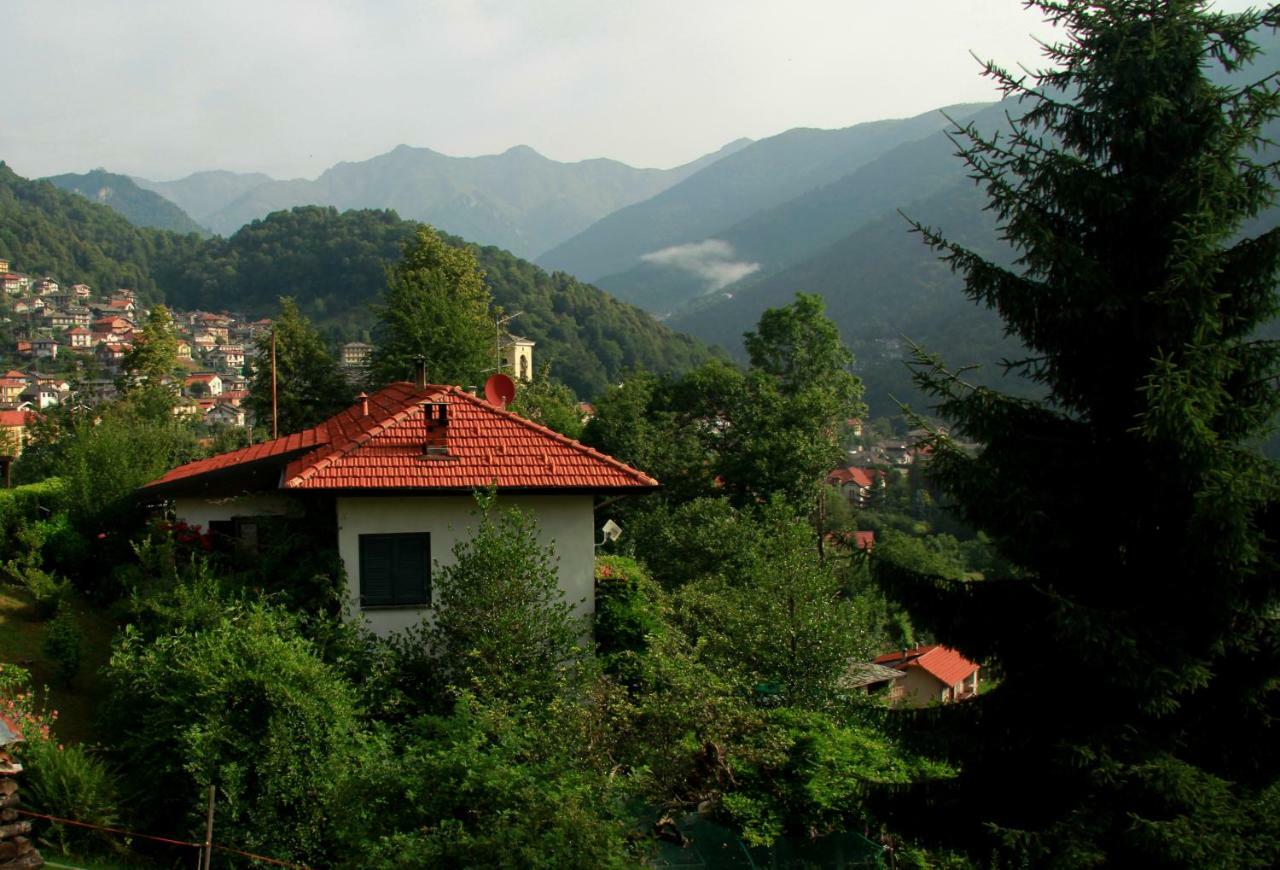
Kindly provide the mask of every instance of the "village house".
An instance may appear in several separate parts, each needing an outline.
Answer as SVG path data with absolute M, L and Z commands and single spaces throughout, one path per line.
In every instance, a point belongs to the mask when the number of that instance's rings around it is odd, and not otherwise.
M 432 565 L 448 566 L 455 543 L 468 538 L 476 522 L 473 492 L 493 486 L 500 505 L 524 508 L 537 522 L 542 542 L 553 548 L 560 588 L 581 614 L 594 611 L 595 497 L 651 491 L 658 483 L 641 472 L 548 429 L 497 407 L 457 387 L 430 385 L 393 383 L 313 428 L 176 468 L 141 490 L 143 497 L 172 500 L 179 519 L 253 547 L 263 517 L 295 517 L 321 526 L 337 524 L 335 545 L 347 573 L 348 616 L 364 620 L 381 636 L 405 630 L 432 616 Z
M 192 357 L 192 347 L 190 343 L 180 338 L 177 342 L 177 348 L 176 352 L 178 360 L 190 360 Z
M 351 368 L 360 368 L 367 367 L 371 358 L 374 348 L 370 343 L 358 342 L 348 342 L 340 347 L 340 362 L 343 366 Z
M 66 313 L 71 317 L 72 325 L 78 327 L 87 328 L 92 322 L 92 313 L 87 307 L 76 305 L 66 308 Z
M 69 328 L 76 325 L 75 320 L 69 313 L 63 310 L 53 310 L 46 313 L 43 318 L 47 327 L 52 329 L 59 330 Z
M 46 277 L 39 279 L 34 283 L 32 288 L 37 295 L 42 296 L 46 296 L 57 293 L 60 289 L 58 283 L 50 277 Z
M 118 389 L 114 380 L 107 378 L 95 378 L 81 380 L 78 385 L 78 398 L 85 403 L 92 404 L 115 400 L 118 396 Z
M 965 699 L 978 695 L 980 667 L 954 650 L 939 644 L 933 644 L 878 656 L 873 663 L 903 672 L 905 676 L 893 686 L 889 701 L 900 706 L 922 707 L 937 703 L 948 703 Z
M 19 397 L 20 405 L 29 406 L 34 409 L 41 410 L 58 405 L 66 399 L 66 394 L 51 385 L 36 382 L 28 384 Z
M 187 376 L 184 383 L 184 388 L 187 394 L 197 398 L 206 397 L 218 397 L 223 391 L 223 383 L 219 374 L 211 372 L 197 372 Z
M 235 393 L 242 393 L 248 390 L 248 379 L 241 374 L 229 373 L 222 373 L 221 376 L 224 395 Z
M 93 320 L 90 326 L 94 332 L 104 332 L 116 335 L 123 335 L 132 333 L 134 326 L 133 322 L 126 318 L 114 315 L 110 315 Z
M 833 471 L 826 478 L 826 484 L 837 489 L 849 504 L 855 507 L 866 507 L 875 489 L 883 487 L 883 477 L 874 469 L 851 466 Z
M 220 368 L 231 369 L 242 369 L 245 363 L 245 354 L 243 348 L 235 345 L 224 345 L 217 348 L 213 355 L 213 360 Z
M 204 419 L 207 424 L 244 428 L 246 421 L 246 415 L 244 410 L 236 405 L 225 402 L 218 402 L 204 414 Z
M 43 310 L 45 306 L 44 301 L 38 298 L 32 299 L 20 299 L 15 301 L 12 309 L 14 313 L 22 315 L 31 314 Z
M 17 404 L 20 400 L 20 394 L 26 389 L 28 382 L 26 374 L 16 370 L 10 370 L 0 377 L 0 404 L 12 406 Z
M 90 349 L 92 346 L 92 334 L 88 329 L 78 326 L 68 329 L 65 335 L 69 347 L 75 350 Z
M 58 354 L 59 346 L 58 342 L 52 338 L 37 338 L 32 341 L 32 345 L 33 355 L 38 359 L 56 359 Z
M 71 290 L 78 299 L 87 299 L 92 295 L 90 286 L 83 283 L 79 283 L 72 285 Z
M 225 377 L 223 380 L 223 389 L 217 398 L 220 403 L 229 404 L 235 407 L 240 407 L 249 395 L 248 391 L 242 390 L 228 390 L 226 387 L 228 381 Z
M 118 371 L 130 347 L 124 343 L 112 341 L 107 341 L 98 345 L 95 349 L 95 357 L 104 368 L 111 371 Z

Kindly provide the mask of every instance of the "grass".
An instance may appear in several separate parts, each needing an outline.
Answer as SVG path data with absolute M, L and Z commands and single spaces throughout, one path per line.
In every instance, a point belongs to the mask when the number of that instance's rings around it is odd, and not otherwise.
M 33 683 L 41 692 L 48 691 L 41 699 L 59 713 L 55 734 L 64 742 L 94 742 L 95 713 L 104 693 L 99 674 L 109 657 L 111 640 L 117 625 L 98 608 L 77 595 L 69 601 L 81 633 L 82 657 L 80 672 L 68 686 L 57 679 L 55 665 L 46 658 L 42 650 L 46 622 L 36 617 L 30 597 L 22 590 L 11 587 L 0 587 L 0 661 L 17 664 L 31 670 Z

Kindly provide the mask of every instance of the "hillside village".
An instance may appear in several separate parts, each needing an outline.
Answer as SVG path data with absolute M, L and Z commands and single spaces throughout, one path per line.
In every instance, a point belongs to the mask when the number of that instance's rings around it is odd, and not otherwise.
M 32 414 L 60 405 L 89 407 L 118 398 L 123 360 L 139 338 L 146 311 L 134 290 L 122 287 L 102 294 L 83 282 L 64 286 L 52 276 L 33 277 L 18 270 L 8 259 L 0 259 L 0 314 L 12 337 L 0 354 L 10 365 L 0 379 L 0 427 L 14 431 L 20 454 L 23 427 Z M 256 359 L 269 348 L 273 322 L 270 318 L 253 319 L 237 312 L 170 309 L 178 341 L 177 354 L 181 381 L 173 384 L 181 395 L 173 413 L 202 422 L 212 430 L 270 425 L 270 421 L 255 421 L 245 405 Z M 534 341 L 505 333 L 500 349 L 502 368 L 523 381 L 532 380 Z M 375 346 L 363 341 L 342 343 L 335 357 L 355 389 L 362 383 Z

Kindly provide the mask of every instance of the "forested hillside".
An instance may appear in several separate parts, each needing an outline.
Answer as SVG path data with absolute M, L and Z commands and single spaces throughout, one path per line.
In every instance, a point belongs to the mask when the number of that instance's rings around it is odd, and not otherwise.
M 25 181 L 0 163 L 0 253 L 18 269 L 64 281 L 82 281 L 101 289 L 132 287 L 147 300 L 164 300 L 177 307 L 238 311 L 260 317 L 275 314 L 280 296 L 292 296 L 333 342 L 368 337 L 386 280 L 386 267 L 399 258 L 401 247 L 416 225 L 389 211 L 367 210 L 342 213 L 331 207 L 303 207 L 252 223 L 228 239 L 196 237 L 134 227 L 116 212 L 43 182 Z M 686 369 L 712 356 L 709 348 L 654 321 L 649 315 L 565 274 L 551 274 L 494 246 L 476 250 L 497 304 L 508 314 L 519 313 L 508 328 L 537 342 L 537 365 L 551 364 L 556 377 L 573 387 L 583 398 L 593 396 L 633 366 L 666 373 Z M 466 244 L 461 238 L 448 237 L 450 244 Z
M 936 111 L 908 119 L 870 122 L 839 130 L 794 129 L 757 142 L 717 162 L 661 194 L 608 216 L 577 236 L 538 258 L 539 265 L 569 271 L 589 281 L 630 269 L 645 256 L 672 247 L 692 244 L 706 239 L 760 211 L 778 206 L 801 194 L 837 180 L 904 142 L 920 139 L 943 128 L 946 119 Z M 955 107 L 955 112 L 966 114 L 965 107 Z
M 135 226 L 172 231 L 180 234 L 193 233 L 208 235 L 208 231 L 178 206 L 156 192 L 144 189 L 128 177 L 97 169 L 88 173 L 56 175 L 45 179 L 61 189 L 82 195 L 92 201 L 106 205 L 119 213 Z
M 193 255 L 168 259 L 156 275 L 177 307 L 229 308 L 260 316 L 274 313 L 279 296 L 288 295 L 334 340 L 368 337 L 375 320 L 374 308 L 386 283 L 385 267 L 396 260 L 416 224 L 386 210 L 339 211 L 315 206 L 279 212 L 247 226 L 228 239 L 211 239 Z M 681 371 L 711 356 L 707 347 L 654 321 L 649 315 L 563 273 L 551 274 L 496 247 L 482 247 L 476 252 L 498 305 L 508 314 L 520 313 L 509 329 L 537 341 L 538 366 L 551 362 L 554 374 L 584 396 L 595 395 L 630 366 L 659 371 Z M 451 244 L 466 244 L 461 238 L 447 237 Z
M 13 267 L 33 275 L 51 275 L 59 280 L 84 282 L 98 289 L 128 287 L 138 291 L 145 301 L 159 296 L 153 269 L 161 258 L 171 261 L 193 252 L 201 243 L 194 237 L 137 228 L 114 210 L 58 189 L 49 182 L 24 180 L 0 161 L 0 255 L 10 260 Z

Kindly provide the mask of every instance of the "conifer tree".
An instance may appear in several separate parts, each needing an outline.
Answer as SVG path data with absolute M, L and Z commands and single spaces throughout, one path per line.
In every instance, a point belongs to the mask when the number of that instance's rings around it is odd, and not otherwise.
M 1066 35 L 1045 49 L 1051 68 L 1021 77 L 989 63 L 985 72 L 1030 108 L 1003 138 L 987 138 L 970 126 L 955 138 L 1019 258 L 1014 269 L 1001 268 L 919 226 L 926 238 L 965 279 L 970 298 L 997 311 L 1030 355 L 1009 365 L 1043 385 L 1045 399 L 1031 402 L 968 384 L 940 360 L 919 353 L 916 379 L 959 434 L 982 445 L 973 456 L 942 435 L 933 436 L 931 474 L 967 521 L 988 533 L 1018 570 L 1007 576 L 969 582 L 926 577 L 882 560 L 877 574 L 923 629 L 1004 675 L 998 689 L 971 702 L 902 714 L 904 730 L 958 762 L 959 776 L 888 800 L 892 824 L 965 847 L 985 860 L 996 850 L 1035 866 L 1274 866 L 1280 862 L 1280 601 L 1276 549 L 1280 534 L 1276 467 L 1248 446 L 1276 413 L 1280 349 L 1255 333 L 1275 315 L 1280 229 L 1240 241 L 1241 224 L 1274 201 L 1275 167 L 1259 156 L 1262 129 L 1280 107 L 1274 68 L 1251 70 L 1253 31 L 1280 24 L 1280 7 L 1238 14 L 1214 13 L 1203 0 L 1044 0 L 1035 3 Z M 1233 89 L 1210 82 L 1208 67 L 1252 73 L 1250 86 Z

